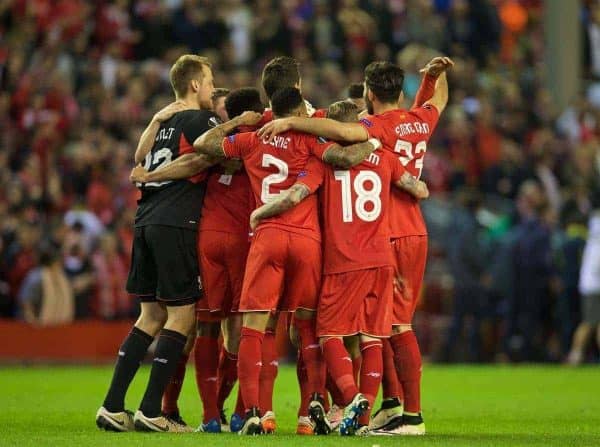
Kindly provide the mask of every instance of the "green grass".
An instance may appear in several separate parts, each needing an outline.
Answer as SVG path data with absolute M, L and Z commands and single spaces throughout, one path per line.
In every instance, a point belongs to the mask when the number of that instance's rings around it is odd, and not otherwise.
M 0 446 L 10 445 L 95 446 L 135 446 L 139 445 L 176 446 L 337 446 L 445 445 L 520 446 L 526 445 L 553 446 L 600 446 L 600 369 L 592 367 L 578 369 L 526 366 L 515 367 L 427 366 L 424 375 L 423 405 L 428 434 L 425 438 L 342 438 L 333 434 L 327 437 L 299 437 L 294 435 L 298 397 L 294 370 L 287 366 L 281 368 L 277 382 L 275 407 L 279 428 L 277 435 L 267 437 L 245 438 L 230 434 L 215 435 L 199 434 L 176 435 L 131 433 L 119 434 L 100 432 L 94 425 L 94 415 L 102 399 L 111 374 L 111 367 L 20 367 L 0 368 L 0 393 L 1 413 Z M 181 407 L 188 422 L 196 424 L 200 419 L 201 409 L 193 378 L 193 370 L 190 370 L 182 393 Z M 143 368 L 133 384 L 127 400 L 129 408 L 135 409 L 147 379 L 149 369 Z

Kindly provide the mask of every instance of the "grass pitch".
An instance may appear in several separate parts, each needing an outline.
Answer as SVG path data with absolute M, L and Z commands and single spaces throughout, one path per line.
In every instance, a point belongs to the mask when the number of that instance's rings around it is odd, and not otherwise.
M 426 366 L 424 376 L 423 406 L 428 435 L 421 438 L 342 438 L 335 434 L 325 437 L 301 437 L 294 435 L 298 397 L 294 368 L 287 366 L 281 367 L 276 385 L 275 410 L 279 429 L 276 435 L 250 438 L 235 435 L 115 433 L 100 432 L 95 426 L 94 417 L 110 379 L 111 367 L 0 367 L 0 394 L 2 427 L 0 431 L 0 446 L 135 446 L 287 446 L 349 446 L 436 445 L 462 446 L 467 445 L 496 446 L 600 446 L 600 369 L 596 367 L 579 368 L 522 366 L 514 367 L 484 366 Z M 193 368 L 189 368 L 180 406 L 187 421 L 196 425 L 201 415 L 201 405 L 195 388 Z M 128 408 L 136 409 L 150 370 L 144 366 L 131 387 L 127 400 Z

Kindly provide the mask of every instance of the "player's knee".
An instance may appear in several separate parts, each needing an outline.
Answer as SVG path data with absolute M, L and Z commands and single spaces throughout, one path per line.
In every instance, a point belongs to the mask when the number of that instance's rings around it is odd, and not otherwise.
M 161 304 L 155 302 L 151 303 L 142 303 L 140 316 L 136 322 L 135 326 L 139 329 L 150 335 L 155 336 L 165 324 L 167 319 L 167 311 Z
M 412 325 L 410 324 L 400 324 L 402 325 L 397 325 L 393 326 L 392 334 L 401 334 L 410 331 L 412 331 Z
M 194 327 L 195 318 L 194 303 L 189 305 L 181 306 L 168 306 L 167 309 L 168 316 L 165 324 L 165 328 L 184 334 L 188 334 Z
M 302 320 L 306 320 L 313 319 L 316 317 L 316 312 L 312 310 L 302 309 L 297 309 L 295 313 L 295 318 Z
M 270 312 L 254 312 L 250 313 L 245 313 L 243 317 L 243 327 L 251 329 L 262 332 L 265 332 L 267 327 L 270 316 Z
M 299 344 L 298 336 L 298 332 L 296 326 L 292 324 L 289 329 L 289 333 L 290 341 L 295 348 L 298 348 Z

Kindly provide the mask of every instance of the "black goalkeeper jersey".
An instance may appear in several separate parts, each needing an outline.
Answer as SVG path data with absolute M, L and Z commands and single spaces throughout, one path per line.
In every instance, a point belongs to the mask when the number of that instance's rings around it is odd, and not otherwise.
M 202 173 L 189 179 L 158 182 L 150 182 L 138 185 L 142 193 L 141 198 L 138 203 L 134 226 L 139 227 L 154 224 L 171 226 L 195 230 L 197 227 L 206 187 L 206 175 Z M 144 165 L 145 169 L 151 172 L 163 167 L 182 155 L 194 152 L 193 145 L 195 139 L 220 122 L 218 117 L 213 112 L 204 110 L 187 110 L 176 114 L 161 124 L 151 151 L 147 154 Z

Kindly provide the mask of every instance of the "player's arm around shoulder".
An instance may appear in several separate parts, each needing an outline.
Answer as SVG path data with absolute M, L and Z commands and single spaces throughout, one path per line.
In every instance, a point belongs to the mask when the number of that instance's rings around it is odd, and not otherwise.
M 195 154 L 184 154 L 165 166 L 149 173 L 145 168 L 139 165 L 132 169 L 129 180 L 133 183 L 159 182 L 173 180 L 186 179 L 204 171 L 215 164 L 218 160 L 203 154 Z
M 380 141 L 374 138 L 372 138 L 364 142 L 358 143 L 348 146 L 342 146 L 338 144 L 331 145 L 324 153 L 322 158 L 325 163 L 344 169 L 348 169 L 361 163 L 374 151 L 381 147 Z
M 401 189 L 415 197 L 417 199 L 425 199 L 429 197 L 429 191 L 426 183 L 413 177 L 408 171 L 404 171 L 400 178 L 395 182 L 395 186 Z
M 239 126 L 247 125 L 250 126 L 254 125 L 262 119 L 262 115 L 255 112 L 247 111 L 229 121 L 216 126 L 208 130 L 194 140 L 193 147 L 197 152 L 216 157 L 224 157 L 228 155 L 223 148 L 223 141 L 225 137 Z
M 368 141 L 369 135 L 362 125 L 355 123 L 344 123 L 327 118 L 288 117 L 274 120 L 268 123 L 258 131 L 258 136 L 265 139 L 271 140 L 277 135 L 290 130 L 306 133 L 326 138 L 337 141 L 351 143 Z
M 282 192 L 275 198 L 271 201 L 254 210 L 251 215 L 250 220 L 250 226 L 252 230 L 255 230 L 259 223 L 264 219 L 281 214 L 295 206 L 311 194 L 309 187 L 301 182 L 297 182 L 288 189 Z

